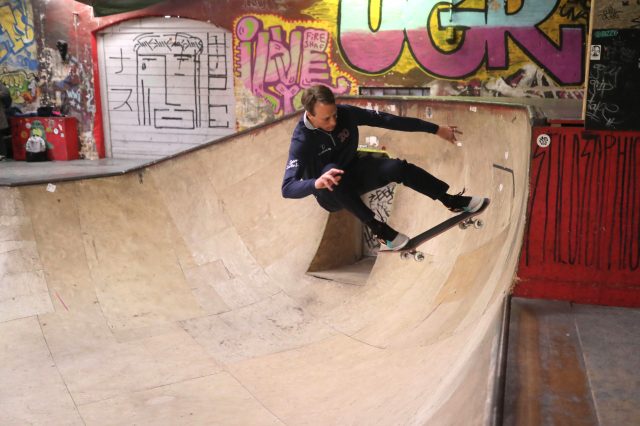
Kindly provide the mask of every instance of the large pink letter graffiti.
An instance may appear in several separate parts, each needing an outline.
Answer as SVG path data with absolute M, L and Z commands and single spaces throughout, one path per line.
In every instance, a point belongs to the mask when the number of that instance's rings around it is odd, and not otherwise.
M 244 16 L 237 22 L 235 33 L 238 40 L 236 72 L 242 83 L 256 96 L 268 99 L 274 106 L 274 110 L 277 114 L 294 112 L 297 108 L 294 100 L 301 90 L 314 84 L 321 83 L 332 87 L 336 94 L 346 94 L 351 90 L 352 82 L 344 76 L 338 76 L 333 85 L 327 50 L 329 46 L 330 34 L 325 29 L 310 28 L 298 26 L 289 32 L 289 42 L 286 41 L 286 32 L 281 26 L 275 25 L 265 30 L 263 21 L 254 16 Z
M 474 74 L 486 60 L 487 69 L 507 69 L 509 64 L 508 38 L 512 40 L 535 62 L 562 85 L 577 85 L 582 83 L 584 74 L 584 30 L 583 26 L 560 25 L 558 29 L 560 36 L 559 47 L 538 27 L 552 15 L 559 0 L 522 0 L 521 6 L 515 13 L 507 13 L 507 3 L 500 7 L 489 7 L 489 3 L 482 9 L 461 8 L 452 3 L 450 8 L 437 10 L 436 6 L 443 3 L 439 0 L 407 0 L 381 3 L 379 28 L 373 29 L 370 25 L 370 0 L 339 0 L 339 44 L 344 57 L 351 66 L 360 71 L 373 74 L 386 71 L 393 67 L 402 52 L 406 40 L 411 53 L 420 66 L 433 75 L 448 78 L 463 78 Z M 445 52 L 437 47 L 429 30 L 429 21 L 432 13 L 437 13 L 439 29 L 454 28 L 465 32 L 454 51 Z

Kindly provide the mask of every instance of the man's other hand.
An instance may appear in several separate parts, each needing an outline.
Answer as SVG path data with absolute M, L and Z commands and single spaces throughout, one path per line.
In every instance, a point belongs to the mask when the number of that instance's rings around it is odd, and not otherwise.
M 328 189 L 329 191 L 333 191 L 333 186 L 337 186 L 342 178 L 343 170 L 332 168 L 319 177 L 315 182 L 315 189 Z

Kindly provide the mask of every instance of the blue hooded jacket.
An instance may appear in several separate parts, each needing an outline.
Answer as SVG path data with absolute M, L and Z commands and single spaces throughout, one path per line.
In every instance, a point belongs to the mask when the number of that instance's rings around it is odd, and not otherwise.
M 359 108 L 354 106 L 341 104 L 337 106 L 337 122 L 333 132 L 327 132 L 313 126 L 306 117 L 306 112 L 297 124 L 292 136 L 282 187 L 282 195 L 286 198 L 303 198 L 316 192 L 315 181 L 320 176 L 323 169 L 327 164 L 334 163 L 339 168 L 345 170 L 356 156 L 359 136 L 358 126 L 362 125 L 402 131 L 437 133 L 439 126 L 417 118 L 396 116 L 392 114 Z

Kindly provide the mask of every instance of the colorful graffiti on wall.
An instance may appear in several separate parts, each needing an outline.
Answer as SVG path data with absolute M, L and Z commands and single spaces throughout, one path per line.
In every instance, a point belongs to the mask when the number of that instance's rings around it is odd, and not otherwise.
M 340 71 L 330 56 L 331 34 L 325 23 L 317 22 L 290 22 L 273 15 L 246 15 L 237 19 L 234 26 L 234 70 L 237 81 L 236 86 L 243 86 L 254 96 L 267 100 L 271 105 L 276 115 L 287 114 L 301 108 L 300 98 L 303 90 L 311 85 L 321 83 L 332 87 L 336 94 L 344 94 L 355 93 L 355 79 L 346 72 Z
M 446 4 L 436 0 L 397 2 L 374 2 L 370 0 L 340 0 L 338 16 L 338 38 L 341 51 L 349 65 L 363 73 L 376 74 L 388 72 L 401 61 L 406 46 L 410 56 L 421 69 L 434 76 L 453 79 L 475 76 L 481 70 L 507 70 L 520 59 L 536 63 L 555 81 L 562 85 L 580 85 L 584 77 L 584 45 L 585 33 L 583 25 L 563 22 L 586 18 L 572 14 L 554 14 L 559 4 L 558 0 L 522 0 L 519 5 L 493 0 L 475 1 L 473 5 L 466 1 Z M 526 58 L 511 57 L 516 50 L 522 52 Z M 546 25 L 550 20 L 554 24 L 548 29 Z M 381 47 L 372 50 L 373 45 Z
M 0 69 L 0 82 L 8 88 L 11 95 L 12 100 L 14 104 L 25 104 L 33 102 L 37 96 L 38 92 L 38 88 L 36 82 L 36 77 L 35 73 L 31 73 L 23 70 L 10 71 L 6 69 Z
M 9 68 L 35 71 L 38 67 L 37 49 L 36 49 L 32 8 L 30 2 L 26 0 L 0 0 L 0 64 Z

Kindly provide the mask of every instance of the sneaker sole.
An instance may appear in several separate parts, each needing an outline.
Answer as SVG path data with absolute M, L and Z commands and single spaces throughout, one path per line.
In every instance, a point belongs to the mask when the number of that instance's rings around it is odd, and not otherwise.
M 467 208 L 463 209 L 463 211 L 470 213 L 474 213 L 479 210 L 482 206 L 484 201 L 484 198 L 478 197 L 472 197 L 472 199 Z
M 390 251 L 397 251 L 401 250 L 409 243 L 410 239 L 407 235 L 406 238 L 403 243 L 393 248 L 389 248 L 388 245 L 385 244 Z

